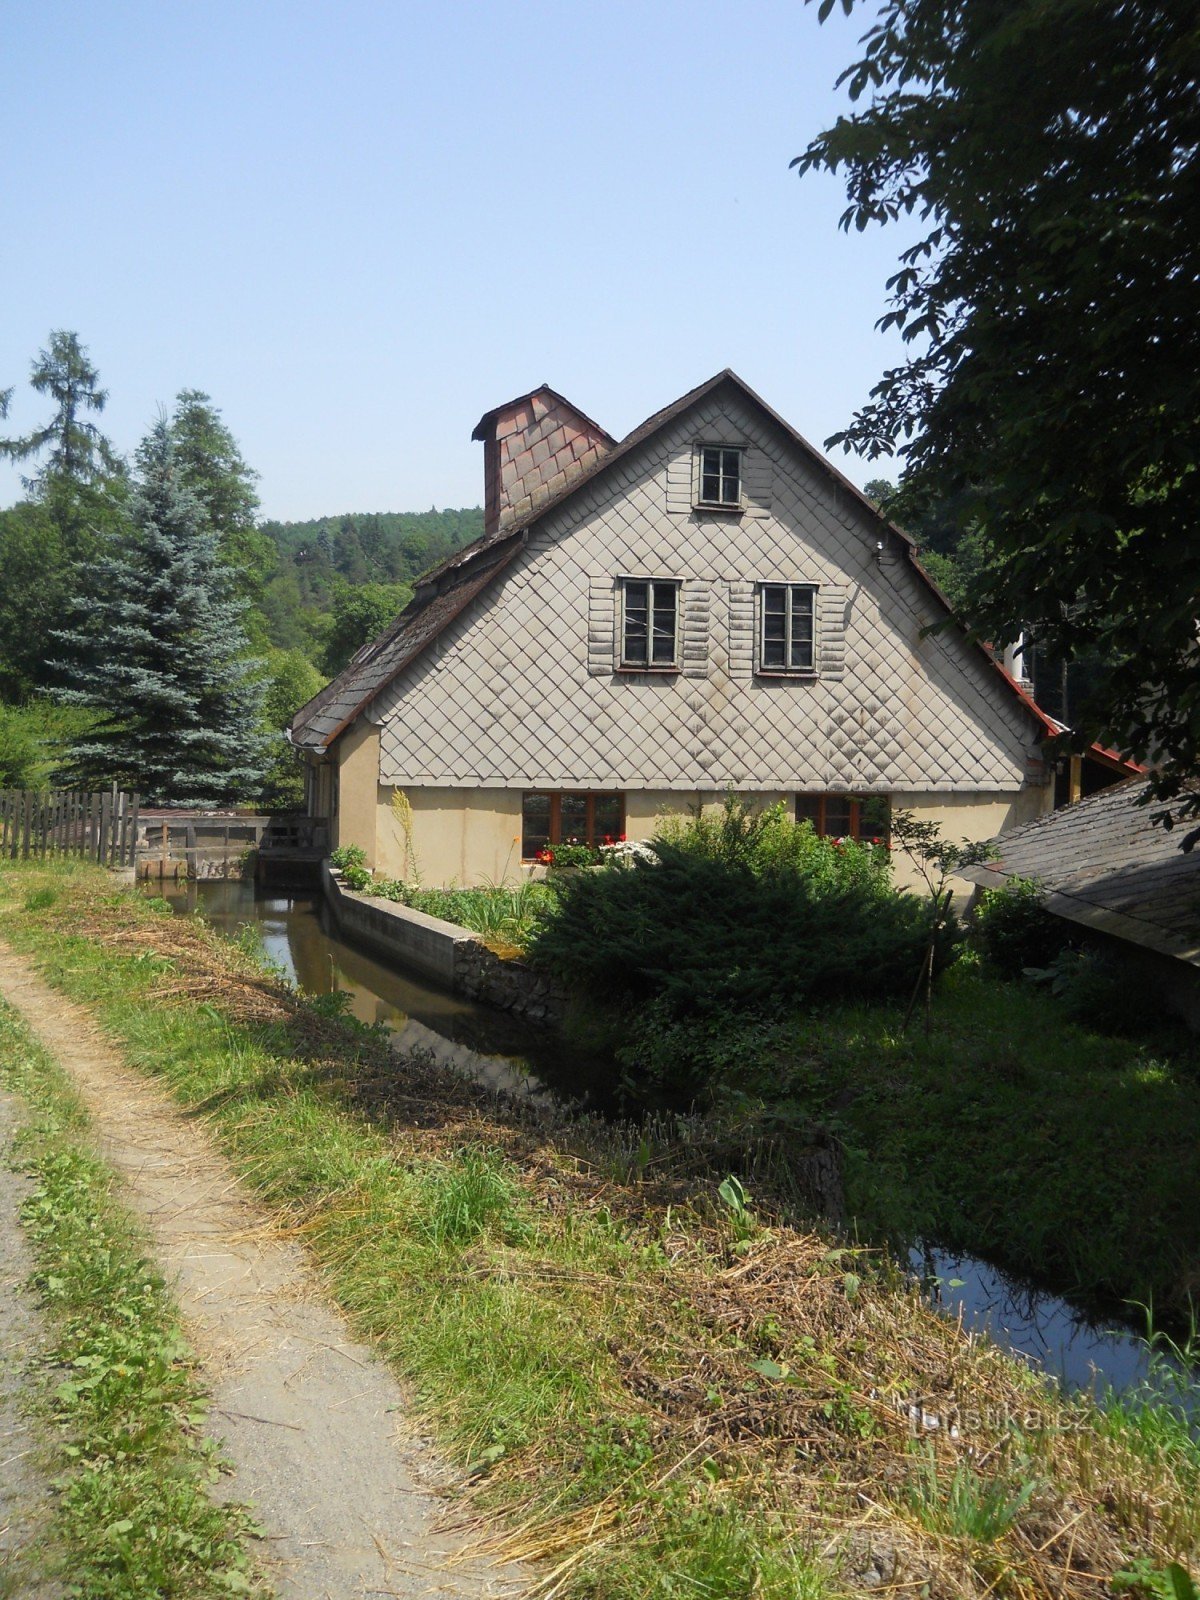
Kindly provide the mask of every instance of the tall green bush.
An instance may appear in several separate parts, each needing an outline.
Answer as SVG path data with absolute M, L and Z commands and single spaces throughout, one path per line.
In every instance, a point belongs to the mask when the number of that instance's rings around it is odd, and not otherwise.
M 557 908 L 535 929 L 530 959 L 561 977 L 570 989 L 613 1021 L 613 1043 L 621 1048 L 629 1083 L 684 1098 L 731 1071 L 708 1050 L 685 1049 L 680 1059 L 627 1044 L 631 1037 L 647 1042 L 664 1029 L 682 1043 L 722 1032 L 729 1018 L 774 1017 L 802 1006 L 846 999 L 880 999 L 910 994 L 928 944 L 931 912 L 918 900 L 893 889 L 885 850 L 817 839 L 807 824 L 796 825 L 778 807 L 757 816 L 731 801 L 720 814 L 663 827 L 650 859 L 565 877 L 557 887 Z M 952 919 L 937 936 L 937 966 L 945 965 L 959 937 Z
M 1009 978 L 1019 977 L 1026 968 L 1044 968 L 1050 965 L 1068 942 L 1067 926 L 1044 908 L 1044 889 L 1038 880 L 1013 876 L 1001 888 L 984 890 L 974 908 L 970 922 L 970 939 L 998 973 Z

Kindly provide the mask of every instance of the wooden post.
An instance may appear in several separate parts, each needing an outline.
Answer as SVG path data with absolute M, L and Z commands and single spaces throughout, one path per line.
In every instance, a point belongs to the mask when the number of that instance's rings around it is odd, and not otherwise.
M 29 859 L 33 808 L 33 796 L 31 791 L 23 790 L 23 825 L 22 858 Z
M 1074 804 L 1082 798 L 1082 757 L 1076 754 L 1069 757 L 1069 783 L 1068 804 Z
M 111 786 L 109 797 L 109 833 L 107 843 L 107 864 L 111 867 L 116 865 L 117 855 L 117 845 L 120 823 L 120 805 L 121 797 L 118 785 L 114 782 Z
M 129 862 L 130 867 L 136 867 L 139 818 L 141 795 L 136 791 L 132 794 L 131 805 L 130 849 Z
M 103 793 L 100 797 L 100 824 L 97 857 L 97 864 L 104 866 L 108 857 L 110 836 L 112 825 L 112 795 L 111 790 Z

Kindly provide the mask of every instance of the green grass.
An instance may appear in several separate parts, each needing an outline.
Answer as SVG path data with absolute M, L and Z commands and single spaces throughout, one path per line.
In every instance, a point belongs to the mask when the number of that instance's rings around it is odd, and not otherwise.
M 414 909 L 479 933 L 487 943 L 505 954 L 520 954 L 527 947 L 537 926 L 556 902 L 555 891 L 546 882 L 526 881 L 516 886 L 491 885 L 474 888 L 424 889 L 402 881 L 376 878 L 365 885 L 364 892 L 405 904 Z
M 993 1544 L 1011 1530 L 1040 1487 L 1037 1477 L 1010 1470 L 985 1476 L 969 1462 L 959 1460 L 952 1469 L 939 1464 L 932 1447 L 922 1452 L 914 1452 L 914 1469 L 906 1486 L 906 1499 L 915 1516 L 929 1531 L 963 1539 L 974 1545 Z
M 861 1237 L 906 1246 L 922 1238 L 954 1251 L 979 1256 L 1110 1311 L 1152 1304 L 1158 1319 L 1186 1323 L 1200 1277 L 1200 1047 L 1170 1055 L 1154 1044 L 1103 1036 L 1066 1021 L 1050 996 L 1026 983 L 1002 981 L 964 963 L 947 973 L 936 998 L 932 1036 L 900 1029 L 902 1007 L 842 1007 L 775 1022 L 745 1021 L 695 1041 L 656 1036 L 656 1051 L 697 1048 L 737 1062 L 739 1088 L 728 1100 L 735 1118 L 765 1125 L 821 1120 L 842 1146 L 846 1210 Z
M 213 1504 L 208 1493 L 221 1465 L 204 1432 L 204 1398 L 196 1382 L 173 1300 L 147 1254 L 146 1241 L 115 1195 L 113 1173 L 89 1146 L 86 1116 L 60 1068 L 34 1040 L 13 1011 L 0 1002 L 0 1083 L 23 1100 L 30 1119 L 19 1140 L 19 1161 L 36 1183 L 21 1215 L 35 1257 L 35 1282 L 48 1324 L 50 1348 L 36 1370 L 36 1383 L 58 1472 L 52 1529 L 66 1592 L 96 1600 L 195 1600 L 266 1592 L 249 1571 L 245 1542 L 252 1525 L 241 1508 Z
M 413 1386 L 448 1449 L 471 1470 L 479 1507 L 516 1524 L 500 1551 L 543 1556 L 564 1600 L 809 1600 L 840 1591 L 837 1549 L 868 1504 L 886 1536 L 904 1539 L 906 1570 L 933 1595 L 1081 1596 L 1062 1565 L 1195 1557 L 1200 1514 L 1177 1436 L 1137 1438 L 1116 1414 L 1107 1434 L 1084 1402 L 1060 1405 L 1014 1364 L 967 1344 L 890 1275 L 826 1237 L 796 1234 L 718 1172 L 666 1180 L 661 1145 L 651 1144 L 625 1180 L 605 1170 L 606 1139 L 573 1125 L 541 1132 L 528 1114 L 501 1114 L 464 1086 L 390 1054 L 381 1034 L 254 987 L 250 958 L 196 925 L 169 920 L 79 868 L 0 869 L 0 936 L 34 955 L 49 982 L 89 1007 L 132 1064 L 160 1077 L 184 1106 L 197 1110 L 275 1215 L 301 1232 L 339 1303 Z M 905 1398 L 948 1382 L 964 1408 L 1052 1407 L 1065 1423 L 1029 1437 L 1029 1479 L 1039 1480 L 1035 1520 L 1018 1478 L 1002 1478 L 994 1463 L 1012 1437 L 1007 1425 L 970 1441 L 971 1459 L 990 1463 L 977 1479 L 942 1464 L 923 1482 L 906 1447 Z M 826 1042 L 864 1072 L 882 1036 L 846 1012 Z M 787 1057 L 792 1093 L 823 1065 L 808 1034 L 807 1055 Z M 26 895 L 47 883 L 61 891 L 54 903 L 24 910 Z M 1035 1544 L 1046 1567 L 1044 1580 L 1028 1566 Z

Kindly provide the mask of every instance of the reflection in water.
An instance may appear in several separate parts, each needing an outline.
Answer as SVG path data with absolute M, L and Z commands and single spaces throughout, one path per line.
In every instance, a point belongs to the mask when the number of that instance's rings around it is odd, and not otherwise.
M 327 910 L 320 896 L 256 889 L 252 882 L 211 880 L 180 885 L 150 885 L 180 912 L 199 910 L 213 926 L 231 935 L 247 924 L 255 926 L 267 959 L 308 993 L 349 992 L 353 1016 L 366 1023 L 384 1023 L 402 1045 L 427 1051 L 435 1060 L 497 1088 L 543 1097 L 551 1090 L 561 1097 L 583 1099 L 599 1080 L 598 1063 L 586 1063 L 552 1036 L 504 1013 L 448 993 L 414 975 L 404 975 L 341 940 L 330 929 Z M 1069 1389 L 1134 1389 L 1150 1370 L 1146 1342 L 1132 1332 L 1106 1329 L 1089 1322 L 1065 1300 L 1007 1276 L 981 1260 L 925 1248 L 912 1251 L 910 1267 L 924 1283 L 932 1301 L 972 1331 L 985 1332 L 997 1345 L 1026 1357 Z
M 543 1083 L 552 1084 L 559 1095 L 583 1097 L 587 1090 L 587 1073 L 569 1071 L 565 1053 L 552 1035 L 528 1026 L 515 1017 L 439 989 L 416 975 L 403 974 L 342 941 L 330 927 L 328 910 L 319 894 L 259 889 L 249 880 L 207 880 L 177 885 L 151 885 L 179 912 L 199 911 L 212 926 L 231 936 L 249 924 L 256 930 L 266 959 L 300 988 L 315 995 L 341 990 L 350 994 L 350 1012 L 365 1024 L 381 1023 L 395 1033 L 398 1044 L 426 1052 L 440 1064 L 467 1074 L 495 1088 L 543 1097 Z
M 1122 1393 L 1141 1386 L 1151 1374 L 1150 1350 L 1145 1339 L 1131 1330 L 1093 1322 L 1066 1301 L 1007 1274 L 977 1258 L 920 1248 L 912 1250 L 908 1264 L 926 1287 L 932 1301 L 951 1316 L 959 1317 L 968 1331 L 986 1333 L 993 1343 L 1027 1358 L 1030 1364 L 1059 1381 L 1066 1390 L 1089 1390 L 1099 1396 L 1108 1387 Z

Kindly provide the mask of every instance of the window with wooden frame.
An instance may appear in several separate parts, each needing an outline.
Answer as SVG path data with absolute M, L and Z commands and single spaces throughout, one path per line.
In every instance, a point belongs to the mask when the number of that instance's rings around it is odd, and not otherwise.
M 810 822 L 817 836 L 829 838 L 850 838 L 858 842 L 887 844 L 890 832 L 890 803 L 886 796 L 855 796 L 839 793 L 805 794 L 796 796 L 796 820 Z
M 703 508 L 730 510 L 741 508 L 743 488 L 743 451 L 741 447 L 706 445 L 699 447 L 697 454 L 696 505 Z
M 625 799 L 622 793 L 529 791 L 522 796 L 522 860 L 533 861 L 549 849 L 561 844 L 580 844 L 596 847 L 623 839 L 625 832 Z
M 679 637 L 679 580 L 626 578 L 621 580 L 621 642 L 620 665 L 625 670 L 657 671 L 678 671 Z
M 757 671 L 769 675 L 813 675 L 816 670 L 816 586 L 809 584 L 761 583 L 758 587 L 759 622 Z

